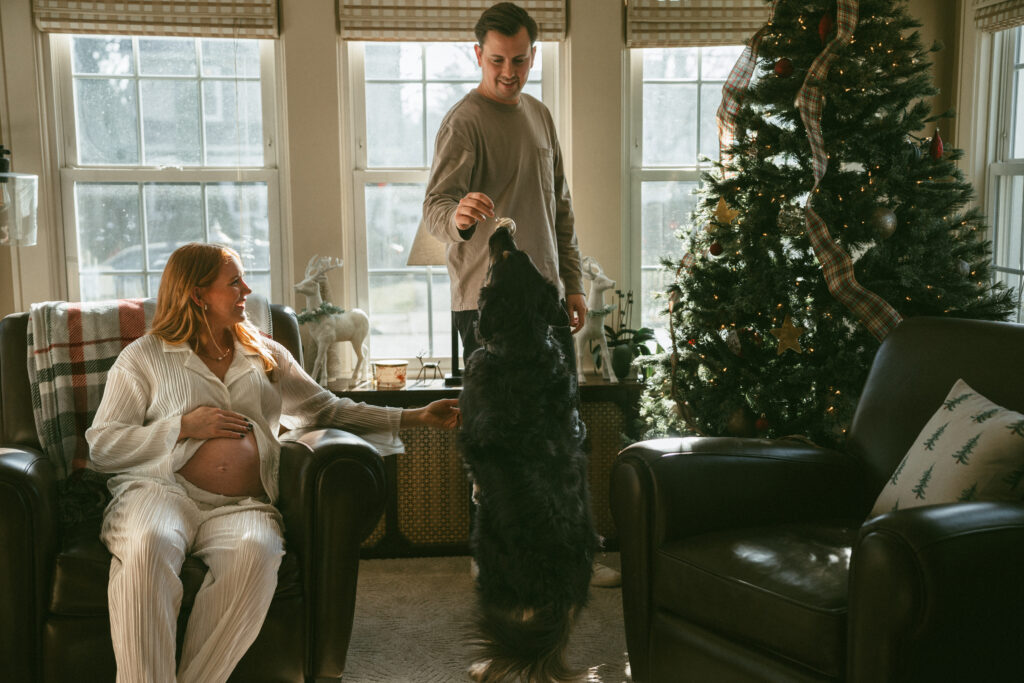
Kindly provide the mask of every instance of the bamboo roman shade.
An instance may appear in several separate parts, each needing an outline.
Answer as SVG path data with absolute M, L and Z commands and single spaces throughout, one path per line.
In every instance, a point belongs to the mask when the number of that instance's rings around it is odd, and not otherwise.
M 374 41 L 473 41 L 475 26 L 482 12 L 498 0 L 337 0 L 337 10 L 341 36 L 346 40 Z M 539 40 L 555 41 L 564 39 L 566 34 L 566 0 L 517 0 L 517 4 L 529 12 L 538 25 Z
M 979 29 L 986 32 L 995 32 L 1015 27 L 1024 24 L 1024 0 L 974 0 L 975 14 L 975 21 Z
M 121 0 L 117 1 L 31 0 L 35 24 L 40 32 L 180 36 L 251 38 L 275 38 L 279 36 L 278 15 L 278 0 Z
M 626 46 L 635 48 L 731 45 L 742 45 L 769 20 L 769 5 L 763 0 L 627 0 L 626 17 Z

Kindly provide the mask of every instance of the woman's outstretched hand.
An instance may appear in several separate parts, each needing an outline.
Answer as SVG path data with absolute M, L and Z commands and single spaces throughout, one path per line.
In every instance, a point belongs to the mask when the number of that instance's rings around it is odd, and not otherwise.
M 210 406 L 201 406 L 182 416 L 178 440 L 192 438 L 205 440 L 215 438 L 241 438 L 253 429 L 251 422 L 244 416 L 235 412 Z
M 401 427 L 425 426 L 443 429 L 453 429 L 461 423 L 461 414 L 458 408 L 458 399 L 440 399 L 420 408 L 405 409 L 402 414 Z

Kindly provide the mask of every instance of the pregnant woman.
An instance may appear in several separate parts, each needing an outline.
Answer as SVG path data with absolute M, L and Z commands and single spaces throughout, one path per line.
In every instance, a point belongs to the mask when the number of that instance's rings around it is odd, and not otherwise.
M 192 242 L 173 252 L 163 273 L 150 332 L 125 348 L 109 372 L 106 389 L 87 437 L 92 469 L 115 474 L 109 485 L 113 497 L 105 511 L 101 538 L 113 556 L 107 589 L 118 682 L 214 683 L 226 680 L 259 632 L 275 590 L 279 565 L 284 552 L 281 518 L 276 508 L 281 419 L 287 416 L 289 426 L 316 425 L 339 427 L 400 449 L 398 428 L 410 426 L 455 427 L 459 418 L 457 400 L 441 400 L 417 409 L 377 407 L 338 398 L 311 379 L 281 345 L 262 336 L 245 318 L 246 286 L 240 257 L 232 248 Z M 175 665 L 176 622 L 183 592 L 179 573 L 187 553 L 199 557 L 209 568 L 188 621 L 179 666 Z

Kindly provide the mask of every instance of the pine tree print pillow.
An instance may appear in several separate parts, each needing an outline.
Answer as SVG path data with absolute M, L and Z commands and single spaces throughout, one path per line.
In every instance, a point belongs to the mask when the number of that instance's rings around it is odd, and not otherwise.
M 961 379 L 955 383 L 942 405 L 925 426 L 904 458 L 898 466 L 877 499 L 870 516 L 905 508 L 962 501 L 1024 501 L 1024 415 L 996 405 L 973 390 Z

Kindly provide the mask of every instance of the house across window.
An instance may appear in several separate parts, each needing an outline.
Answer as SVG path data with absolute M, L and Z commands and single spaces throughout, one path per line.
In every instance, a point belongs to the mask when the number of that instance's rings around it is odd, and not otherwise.
M 51 39 L 61 98 L 64 157 L 62 180 L 69 249 L 69 286 L 71 296 L 85 301 L 111 298 L 155 296 L 169 253 L 188 240 L 224 243 L 241 252 L 249 286 L 268 297 L 272 296 L 273 247 L 278 237 L 276 162 L 266 152 L 273 107 L 268 107 L 264 71 L 272 65 L 271 50 L 256 40 L 71 35 Z

